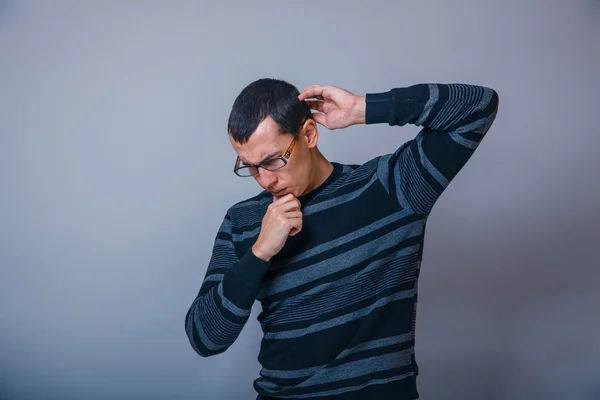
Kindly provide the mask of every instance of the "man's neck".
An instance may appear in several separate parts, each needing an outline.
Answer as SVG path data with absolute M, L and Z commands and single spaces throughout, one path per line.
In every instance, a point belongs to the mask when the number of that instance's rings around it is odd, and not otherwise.
M 313 190 L 319 187 L 330 175 L 333 171 L 334 167 L 317 149 L 314 155 L 314 159 L 312 173 L 310 178 L 310 182 L 309 186 L 304 194 L 308 194 Z

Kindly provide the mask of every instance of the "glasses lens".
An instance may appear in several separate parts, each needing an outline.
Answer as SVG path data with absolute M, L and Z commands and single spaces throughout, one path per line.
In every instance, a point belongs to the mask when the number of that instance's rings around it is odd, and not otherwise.
M 280 158 L 273 158 L 275 159 L 267 160 L 262 163 L 262 167 L 268 170 L 274 170 L 282 168 L 285 164 L 286 164 L 284 160 Z
M 241 167 L 236 169 L 235 172 L 237 175 L 245 177 L 256 175 L 258 171 L 256 167 L 249 166 L 251 167 Z

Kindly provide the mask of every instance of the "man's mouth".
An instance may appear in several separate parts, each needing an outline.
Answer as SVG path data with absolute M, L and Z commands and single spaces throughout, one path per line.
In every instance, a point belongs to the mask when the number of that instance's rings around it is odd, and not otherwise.
M 285 188 L 281 190 L 276 192 L 272 192 L 273 195 L 278 196 L 282 195 L 287 188 Z

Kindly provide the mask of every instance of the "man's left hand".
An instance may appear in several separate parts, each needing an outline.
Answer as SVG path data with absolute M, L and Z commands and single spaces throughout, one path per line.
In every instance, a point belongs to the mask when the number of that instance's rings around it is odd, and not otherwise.
M 298 97 L 300 101 L 306 101 L 310 108 L 318 112 L 313 113 L 316 122 L 331 130 L 344 128 L 352 125 L 365 123 L 365 118 L 366 100 L 365 96 L 359 96 L 338 87 L 332 86 L 311 85 L 301 91 Z

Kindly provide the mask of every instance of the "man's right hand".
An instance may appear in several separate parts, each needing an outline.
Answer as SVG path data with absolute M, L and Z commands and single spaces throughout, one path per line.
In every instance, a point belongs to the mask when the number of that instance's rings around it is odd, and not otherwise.
M 292 193 L 277 199 L 274 196 L 274 201 L 269 205 L 266 213 L 262 221 L 261 230 L 258 239 L 252 247 L 253 253 L 259 258 L 265 261 L 269 261 L 273 256 L 279 253 L 285 244 L 288 236 L 293 236 L 302 230 L 302 213 L 300 210 L 301 205 L 298 199 Z

